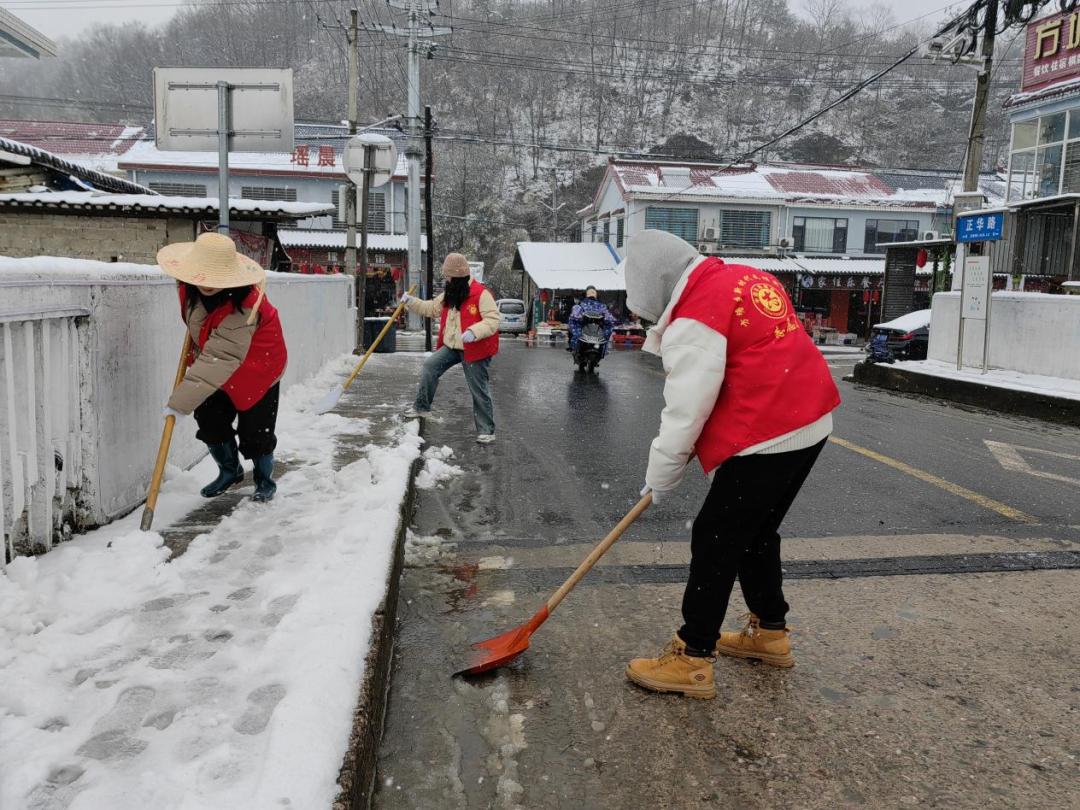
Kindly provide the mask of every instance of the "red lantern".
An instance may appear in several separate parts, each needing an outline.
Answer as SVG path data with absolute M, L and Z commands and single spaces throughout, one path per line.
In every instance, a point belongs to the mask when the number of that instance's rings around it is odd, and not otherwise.
M 539 298 L 541 302 L 546 303 L 549 301 L 549 294 L 547 290 L 541 290 L 539 294 Z
M 395 282 L 400 281 L 402 277 L 402 272 L 400 268 L 394 268 L 391 273 L 392 277 Z
M 928 259 L 928 255 L 926 249 L 919 249 L 917 255 L 915 264 L 918 268 L 922 268 L 926 266 Z

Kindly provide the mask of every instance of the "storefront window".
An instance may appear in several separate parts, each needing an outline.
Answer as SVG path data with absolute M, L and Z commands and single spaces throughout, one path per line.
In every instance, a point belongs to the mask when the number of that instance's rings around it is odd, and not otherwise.
M 1009 185 L 1008 200 L 1023 200 L 1034 196 L 1034 177 L 1035 155 L 1034 149 L 1024 152 L 1018 152 L 1013 154 Z
M 1012 146 L 1013 150 L 1025 149 L 1035 146 L 1038 129 L 1037 122 L 1021 122 L 1013 125 L 1013 141 Z
M 1080 192 L 1080 141 L 1074 141 L 1066 145 L 1064 173 L 1062 180 L 1062 193 L 1075 193 Z M 1076 119 L 1080 122 L 1080 114 Z

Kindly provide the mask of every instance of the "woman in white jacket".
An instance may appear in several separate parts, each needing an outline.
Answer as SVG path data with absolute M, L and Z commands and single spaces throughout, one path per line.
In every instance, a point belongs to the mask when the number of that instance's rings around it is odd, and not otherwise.
M 678 486 L 692 457 L 696 457 L 713 485 L 693 525 L 690 573 L 682 604 L 684 623 L 659 658 L 632 660 L 627 667 L 628 678 L 645 688 L 705 698 L 714 697 L 712 663 L 717 653 L 760 660 L 781 667 L 793 666 L 785 620 L 788 607 L 782 592 L 779 527 L 832 430 L 832 412 L 841 400 L 826 363 L 799 323 L 783 286 L 771 275 L 752 267 L 700 256 L 688 243 L 666 232 L 644 231 L 627 243 L 627 308 L 654 324 L 643 349 L 661 356 L 666 374 L 660 432 L 651 445 L 645 488 L 657 503 Z M 742 633 L 719 633 L 736 577 L 752 615 Z

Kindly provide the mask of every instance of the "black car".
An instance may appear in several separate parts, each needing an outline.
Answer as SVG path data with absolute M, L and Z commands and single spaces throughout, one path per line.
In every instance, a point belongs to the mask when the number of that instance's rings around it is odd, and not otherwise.
M 888 322 L 876 325 L 872 329 L 870 341 L 867 345 L 868 361 L 873 362 L 892 362 L 896 360 L 925 360 L 928 354 L 929 334 L 931 310 L 927 309 L 910 313 Z

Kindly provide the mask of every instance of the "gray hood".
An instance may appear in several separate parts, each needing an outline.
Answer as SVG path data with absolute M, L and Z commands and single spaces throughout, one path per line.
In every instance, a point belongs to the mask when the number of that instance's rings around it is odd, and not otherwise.
M 626 252 L 625 275 L 628 309 L 645 320 L 656 323 L 667 308 L 677 284 L 691 262 L 698 258 L 699 254 L 692 245 L 672 234 L 657 230 L 646 230 L 628 239 Z

